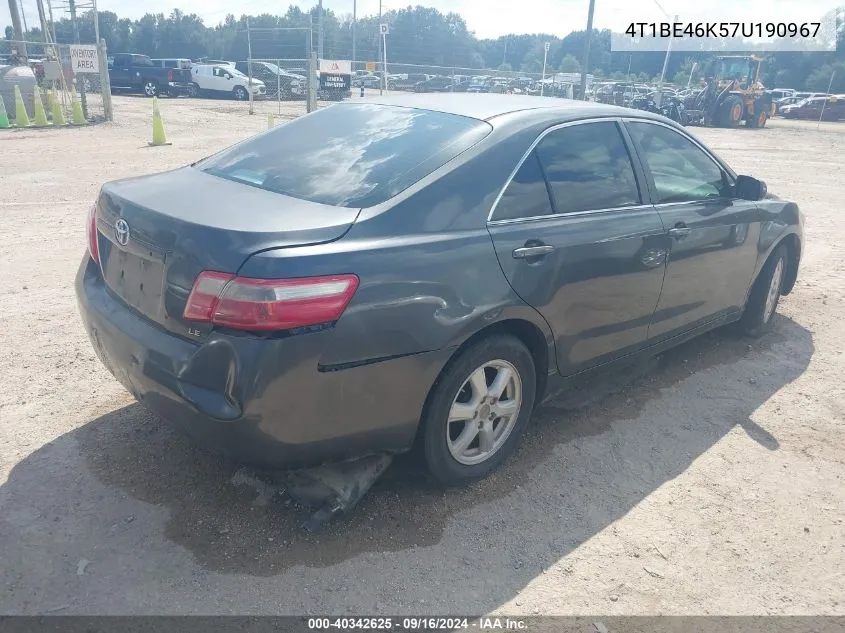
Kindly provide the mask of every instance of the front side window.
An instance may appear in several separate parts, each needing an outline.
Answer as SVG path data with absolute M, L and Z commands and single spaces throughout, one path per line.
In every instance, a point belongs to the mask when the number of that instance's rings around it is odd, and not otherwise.
M 617 124 L 611 121 L 579 124 L 552 131 L 541 140 L 536 149 L 537 156 L 549 184 L 554 211 L 561 213 L 616 208 L 640 204 L 640 196 L 631 160 Z
M 651 173 L 655 184 L 657 203 L 664 203 L 705 200 L 724 197 L 727 187 L 727 180 L 722 168 L 700 148 L 687 137 L 665 126 L 640 122 L 628 122 L 627 128 L 642 152 L 644 162 Z

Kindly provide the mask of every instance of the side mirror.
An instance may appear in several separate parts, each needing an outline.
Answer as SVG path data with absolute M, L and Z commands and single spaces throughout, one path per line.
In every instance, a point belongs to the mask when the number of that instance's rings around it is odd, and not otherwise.
M 735 185 L 735 193 L 738 198 L 753 201 L 757 201 L 763 199 L 767 193 L 767 188 L 765 182 L 749 176 L 741 175 L 737 177 Z

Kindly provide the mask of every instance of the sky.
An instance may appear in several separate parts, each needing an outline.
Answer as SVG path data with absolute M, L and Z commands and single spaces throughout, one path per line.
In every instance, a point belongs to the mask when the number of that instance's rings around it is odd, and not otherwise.
M 845 0 L 701 0 L 596 0 L 594 27 L 623 32 L 631 22 L 652 22 L 665 20 L 664 14 L 671 16 L 677 14 L 684 22 L 715 21 L 743 21 L 804 22 L 813 21 L 835 6 L 845 4 Z M 493 38 L 510 33 L 548 33 L 562 37 L 574 30 L 584 30 L 589 0 L 381 0 L 382 10 L 399 9 L 415 4 L 433 7 L 443 12 L 454 11 L 463 16 L 469 28 L 480 38 Z M 209 27 L 221 22 L 228 12 L 235 14 L 284 13 L 291 3 L 307 9 L 315 4 L 317 0 L 98 0 L 98 9 L 116 12 L 120 17 L 139 18 L 145 13 L 168 13 L 176 6 L 185 13 L 197 13 Z M 339 14 L 352 14 L 354 0 L 323 0 L 324 6 Z M 380 0 L 357 0 L 358 15 L 378 15 Z M 28 25 L 38 24 L 35 0 L 15 0 L 23 5 Z M 10 24 L 7 0 L 0 0 L 0 25 Z

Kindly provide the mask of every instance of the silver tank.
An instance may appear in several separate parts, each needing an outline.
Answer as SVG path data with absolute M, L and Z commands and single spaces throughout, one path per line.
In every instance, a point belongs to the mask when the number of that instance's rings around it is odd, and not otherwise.
M 29 66 L 0 66 L 0 92 L 10 120 L 16 117 L 15 85 L 20 87 L 27 113 L 30 118 L 34 117 L 34 88 L 37 82 L 34 72 Z

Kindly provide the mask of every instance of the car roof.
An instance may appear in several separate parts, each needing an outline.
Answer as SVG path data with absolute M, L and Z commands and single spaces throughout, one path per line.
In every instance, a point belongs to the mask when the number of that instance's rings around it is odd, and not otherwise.
M 444 94 L 419 93 L 415 94 L 388 96 L 374 96 L 363 99 L 364 102 L 423 109 L 464 116 L 481 120 L 488 120 L 501 115 L 524 111 L 532 111 L 547 110 L 550 117 L 562 120 L 576 120 L 586 118 L 608 116 L 639 116 L 643 118 L 658 118 L 644 111 L 587 101 L 579 101 L 566 99 L 525 95 L 448 93 Z

